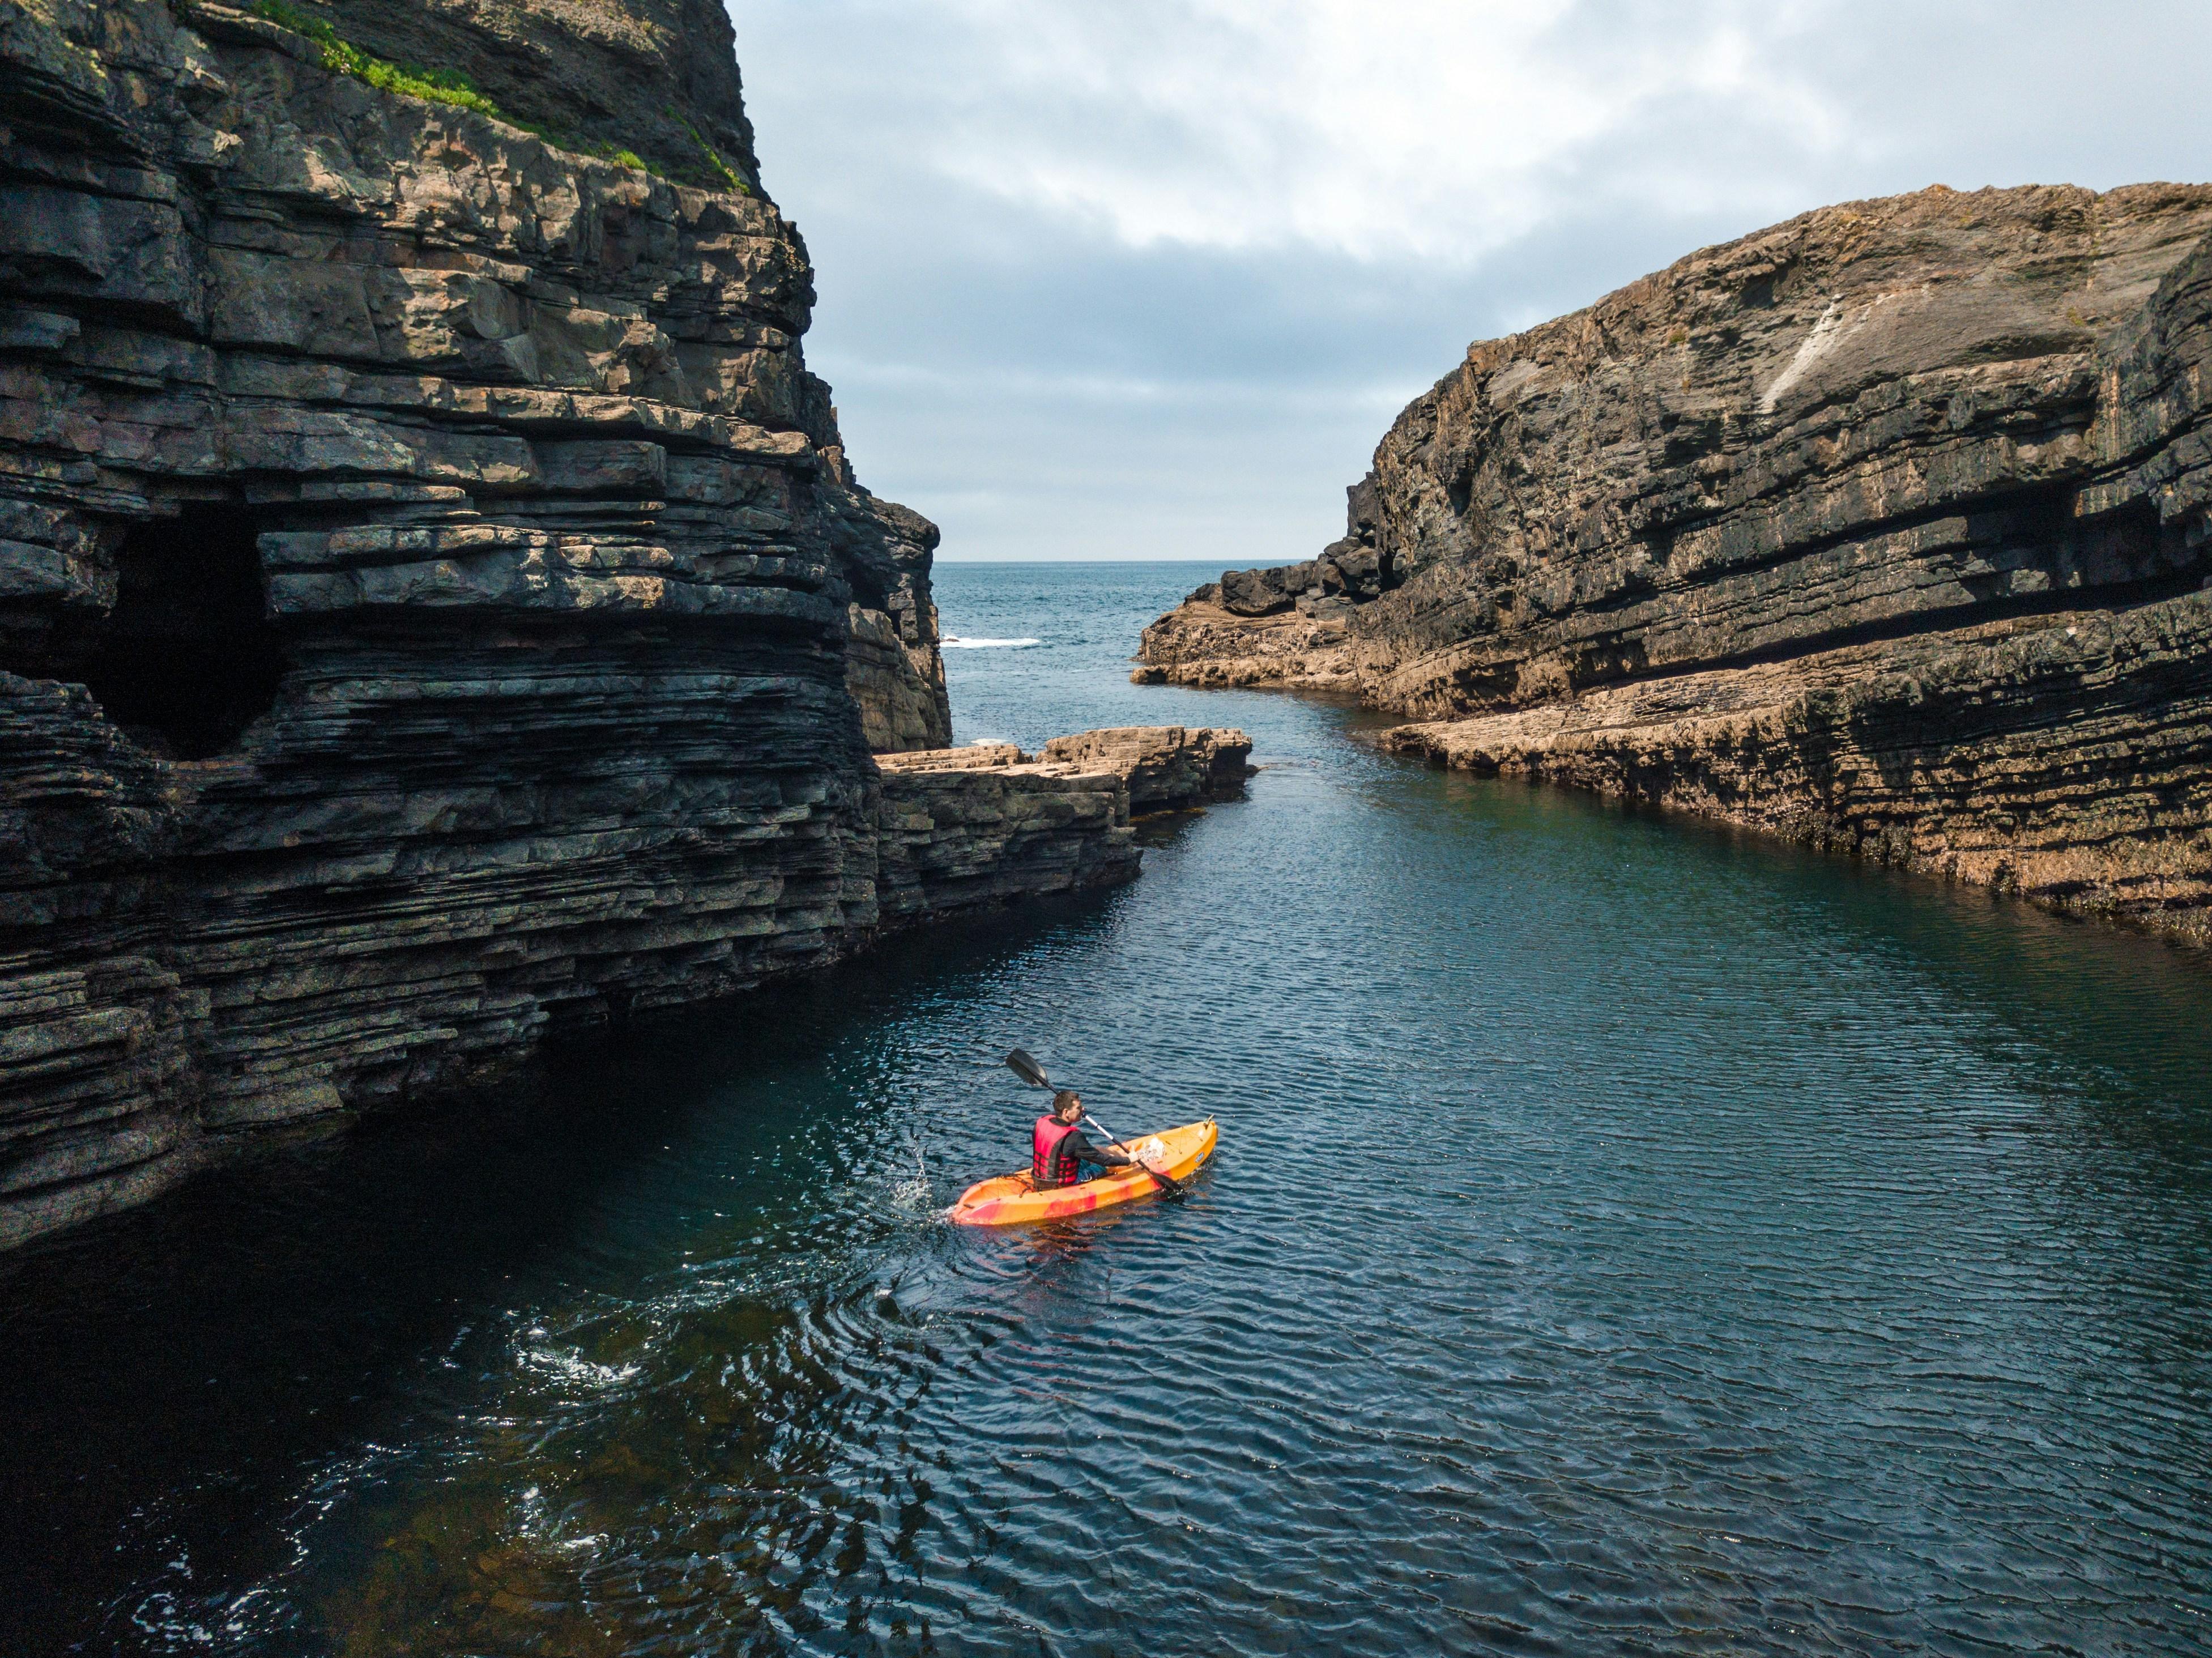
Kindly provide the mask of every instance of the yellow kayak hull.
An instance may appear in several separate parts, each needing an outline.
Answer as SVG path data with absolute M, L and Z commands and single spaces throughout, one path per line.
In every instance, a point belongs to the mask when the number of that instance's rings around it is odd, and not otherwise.
M 1071 1217 L 1149 1196 L 1164 1188 L 1142 1170 L 1117 1169 L 1098 1178 L 1047 1191 L 1035 1190 L 1027 1171 L 991 1178 L 971 1186 L 949 1212 L 953 1222 L 971 1225 L 1004 1225 Z M 1121 1143 L 1121 1146 L 1181 1181 L 1196 1171 L 1213 1150 L 1218 1133 L 1214 1121 L 1208 1119 Z

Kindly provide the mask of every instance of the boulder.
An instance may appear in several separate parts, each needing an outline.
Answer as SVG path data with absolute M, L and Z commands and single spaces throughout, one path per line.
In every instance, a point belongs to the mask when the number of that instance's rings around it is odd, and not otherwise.
M 1292 596 L 1285 590 L 1278 571 L 1268 568 L 1225 572 L 1218 583 L 1219 605 L 1235 616 L 1262 616 L 1290 609 Z
M 1379 597 L 1383 589 L 1382 564 L 1378 552 L 1371 544 L 1349 536 L 1328 545 L 1321 557 L 1324 592 L 1343 593 L 1354 600 L 1364 601 Z
M 1298 595 L 1319 587 L 1323 578 L 1317 561 L 1305 561 L 1286 566 L 1225 572 L 1219 584 L 1221 606 L 1237 615 L 1252 616 L 1271 615 L 1290 609 Z

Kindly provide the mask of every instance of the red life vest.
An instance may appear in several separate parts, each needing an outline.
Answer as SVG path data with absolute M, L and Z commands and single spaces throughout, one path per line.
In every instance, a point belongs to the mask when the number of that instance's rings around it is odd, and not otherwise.
M 1076 1132 L 1074 1125 L 1063 1125 L 1048 1114 L 1037 1118 L 1033 1134 L 1032 1185 L 1036 1189 L 1052 1189 L 1077 1183 L 1079 1178 L 1079 1161 L 1072 1155 L 1062 1151 L 1061 1147 L 1066 1138 Z

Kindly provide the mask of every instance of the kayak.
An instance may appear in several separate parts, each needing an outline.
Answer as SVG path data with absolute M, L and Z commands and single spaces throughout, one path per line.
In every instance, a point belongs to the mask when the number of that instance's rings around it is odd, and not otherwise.
M 1038 1191 L 1026 1171 L 987 1179 L 969 1187 L 948 1213 L 951 1221 L 969 1225 L 1003 1225 L 1073 1216 L 1147 1196 L 1164 1189 L 1143 1170 L 1117 1169 L 1097 1178 L 1063 1187 Z M 1216 1123 L 1209 1119 L 1160 1132 L 1118 1146 L 1180 1180 L 1196 1171 L 1210 1154 L 1218 1136 Z

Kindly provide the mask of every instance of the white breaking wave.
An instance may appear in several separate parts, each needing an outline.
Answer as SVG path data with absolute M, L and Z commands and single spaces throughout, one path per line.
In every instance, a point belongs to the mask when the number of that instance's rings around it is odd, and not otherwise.
M 1042 641 L 1035 637 L 1015 638 L 968 638 L 947 635 L 939 641 L 944 648 L 1019 648 L 1036 646 Z

